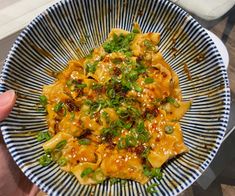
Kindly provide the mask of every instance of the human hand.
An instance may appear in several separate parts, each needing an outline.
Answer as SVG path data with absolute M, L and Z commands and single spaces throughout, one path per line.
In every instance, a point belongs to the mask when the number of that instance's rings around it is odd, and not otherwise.
M 15 163 L 9 153 L 3 140 L 1 132 L 0 133 L 0 186 L 0 196 L 16 196 L 14 195 L 21 196 L 32 196 L 36 195 L 39 191 L 39 190 L 36 186 L 32 184 L 28 178 L 24 175 Z M 4 120 L 9 114 L 11 111 L 14 105 L 16 100 L 16 96 L 15 91 L 11 90 L 10 90 L 0 95 L 0 121 Z

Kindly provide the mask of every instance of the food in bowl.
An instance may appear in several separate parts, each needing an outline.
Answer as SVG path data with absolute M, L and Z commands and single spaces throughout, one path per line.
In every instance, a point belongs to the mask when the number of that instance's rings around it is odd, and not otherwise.
M 68 62 L 68 67 L 57 76 L 57 80 L 52 84 L 44 86 L 40 102 L 46 108 L 49 131 L 38 134 L 38 141 L 48 139 L 42 146 L 46 153 L 39 159 L 40 165 L 47 166 L 54 160 L 60 165 L 61 169 L 73 173 L 81 184 L 95 184 L 103 182 L 106 178 L 115 179 L 131 179 L 143 184 L 153 177 L 162 178 L 161 166 L 171 158 L 188 151 L 188 147 L 184 144 L 181 127 L 179 121 L 191 105 L 191 101 L 182 101 L 181 92 L 177 75 L 163 57 L 157 46 L 160 40 L 160 33 L 141 33 L 139 26 L 135 24 L 132 32 L 119 29 L 112 29 L 106 41 L 100 47 L 96 48 L 87 56 L 79 60 L 72 60 Z

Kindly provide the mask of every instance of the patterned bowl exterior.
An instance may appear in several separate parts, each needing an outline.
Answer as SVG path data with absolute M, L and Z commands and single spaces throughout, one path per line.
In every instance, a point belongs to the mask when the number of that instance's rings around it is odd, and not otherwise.
M 25 175 L 42 190 L 51 195 L 146 195 L 146 187 L 153 183 L 159 183 L 156 195 L 177 195 L 191 185 L 209 165 L 216 153 L 223 139 L 229 117 L 230 97 L 227 74 L 220 55 L 213 42 L 203 28 L 189 15 L 185 11 L 168 1 L 162 0 L 150 0 L 146 1 L 128 0 L 66 0 L 58 3 L 48 9 L 33 20 L 20 35 L 15 42 L 5 62 L 1 77 L 0 92 L 10 89 L 16 90 L 18 94 L 17 102 L 10 116 L 1 124 L 1 128 L 5 142 L 12 156 Z M 185 143 L 190 148 L 190 152 L 173 159 L 163 166 L 164 178 L 159 182 L 154 178 L 144 186 L 140 184 L 130 180 L 124 185 L 120 183 L 111 186 L 108 180 L 96 186 L 90 186 L 80 185 L 74 176 L 62 171 L 55 163 L 51 164 L 47 167 L 41 167 L 38 163 L 38 159 L 43 153 L 41 143 L 36 141 L 36 136 L 39 131 L 48 130 L 44 112 L 36 111 L 35 106 L 39 101 L 43 85 L 52 83 L 55 79 L 48 73 L 64 70 L 69 59 L 78 59 L 89 53 L 89 51 L 103 43 L 111 29 L 115 27 L 131 30 L 134 21 L 139 23 L 144 32 L 161 32 L 160 49 L 167 61 L 178 74 L 184 100 L 193 99 L 193 105 L 181 121 Z M 192 81 L 188 79 L 183 67 L 186 62 L 191 73 Z M 205 57 L 200 60 L 200 55 Z M 83 42 L 85 36 L 87 41 Z M 176 54 L 172 55 L 175 50 Z

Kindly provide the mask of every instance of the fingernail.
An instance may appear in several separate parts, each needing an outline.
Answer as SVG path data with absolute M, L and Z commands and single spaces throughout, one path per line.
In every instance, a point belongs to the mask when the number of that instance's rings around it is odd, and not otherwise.
M 14 100 L 15 102 L 15 99 L 16 95 L 14 90 L 9 90 L 1 94 L 0 95 L 0 107 L 2 107 L 12 103 Z

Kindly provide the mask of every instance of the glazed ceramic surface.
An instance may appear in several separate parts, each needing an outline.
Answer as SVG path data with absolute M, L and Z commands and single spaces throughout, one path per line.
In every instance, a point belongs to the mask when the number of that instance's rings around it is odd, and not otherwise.
M 227 75 L 222 59 L 213 42 L 205 31 L 191 16 L 181 9 L 168 1 L 160 0 L 139 1 L 135 0 L 67 0 L 56 4 L 45 11 L 32 21 L 16 40 L 5 62 L 1 76 L 0 87 L 1 92 L 10 89 L 16 90 L 18 94 L 17 102 L 10 116 L 1 123 L 1 130 L 7 146 L 14 160 L 29 179 L 50 195 L 141 195 L 147 194 L 146 188 L 153 183 L 158 183 L 156 195 L 176 195 L 184 190 L 196 180 L 209 165 L 216 153 L 222 141 L 228 121 L 230 98 Z M 57 164 L 53 163 L 46 167 L 39 166 L 38 159 L 43 153 L 42 144 L 35 139 L 39 131 L 47 131 L 46 112 L 36 110 L 43 85 L 51 84 L 55 79 L 52 74 L 63 70 L 70 59 L 78 59 L 88 54 L 90 50 L 102 44 L 112 28 L 121 28 L 130 31 L 134 22 L 138 22 L 143 32 L 161 32 L 161 41 L 159 47 L 166 60 L 178 74 L 184 100 L 192 100 L 193 104 L 181 121 L 185 143 L 189 147 L 190 151 L 167 162 L 162 168 L 164 174 L 162 180 L 152 179 L 147 184 L 143 185 L 130 180 L 125 184 L 119 183 L 111 185 L 109 180 L 95 186 L 80 185 L 74 176 L 61 170 Z M 184 65 L 187 64 L 191 77 L 190 81 Z

